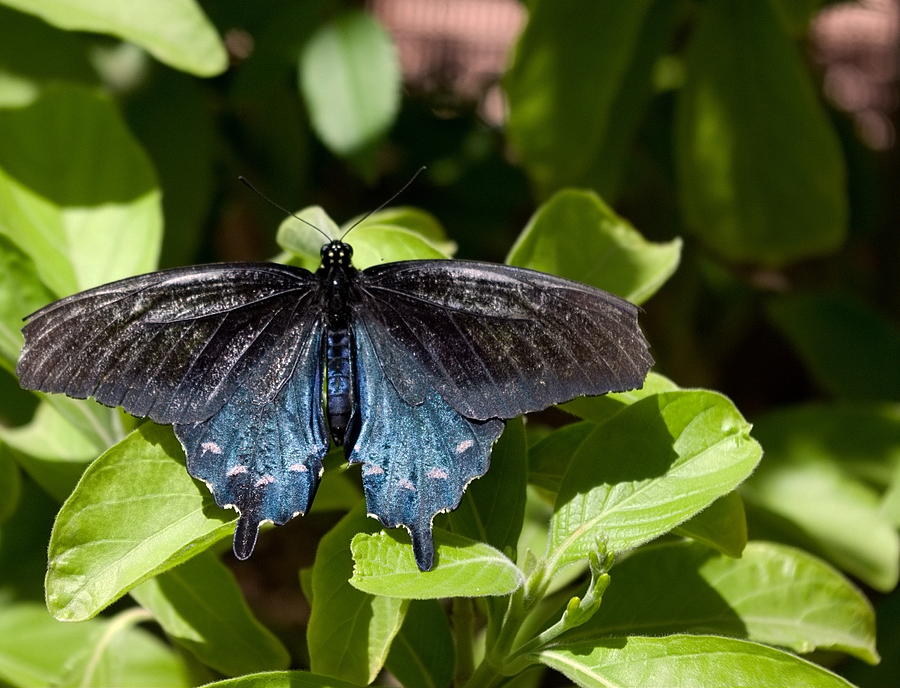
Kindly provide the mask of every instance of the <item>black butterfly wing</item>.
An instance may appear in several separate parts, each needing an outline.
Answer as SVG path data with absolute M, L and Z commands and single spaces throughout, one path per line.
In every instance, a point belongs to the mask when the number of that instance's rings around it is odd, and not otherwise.
M 638 323 L 638 308 L 631 303 L 596 288 L 532 270 L 495 264 L 465 261 L 429 260 L 388 263 L 370 268 L 360 273 L 356 317 L 364 322 L 376 352 L 397 392 L 410 404 L 422 403 L 432 388 L 463 416 L 473 419 L 509 418 L 582 396 L 639 388 L 653 361 Z M 425 375 L 411 375 L 408 371 L 421 369 Z
M 289 376 L 296 360 L 298 337 L 317 316 L 317 281 L 310 272 L 280 264 L 210 264 L 168 270 L 121 280 L 62 299 L 29 316 L 23 331 L 26 340 L 16 371 L 24 388 L 67 394 L 77 398 L 93 397 L 108 406 L 121 406 L 134 415 L 147 416 L 159 423 L 186 423 L 207 420 L 242 386 L 258 398 L 271 399 Z
M 470 420 L 461 415 L 434 390 L 429 390 L 419 404 L 410 404 L 403 400 L 387 378 L 365 324 L 357 322 L 353 326 L 358 400 L 361 425 L 348 457 L 350 463 L 361 463 L 367 510 L 388 527 L 404 526 L 409 530 L 417 563 L 421 571 L 431 570 L 433 562 L 432 520 L 437 513 L 456 509 L 468 483 L 488 471 L 491 447 L 503 430 L 503 422 L 495 419 L 483 422 Z M 410 376 L 425 375 L 413 362 L 404 372 Z
M 282 265 L 241 263 L 198 266 L 158 272 L 122 280 L 62 299 L 30 316 L 24 329 L 25 344 L 17 369 L 22 386 L 82 398 L 90 396 L 107 405 L 124 407 L 130 413 L 171 424 L 185 449 L 189 473 L 206 482 L 220 506 L 235 506 L 240 512 L 233 549 L 241 559 L 251 555 L 260 522 L 267 520 L 280 524 L 309 508 L 319 480 L 328 443 L 322 409 L 321 321 L 318 282 L 309 271 Z

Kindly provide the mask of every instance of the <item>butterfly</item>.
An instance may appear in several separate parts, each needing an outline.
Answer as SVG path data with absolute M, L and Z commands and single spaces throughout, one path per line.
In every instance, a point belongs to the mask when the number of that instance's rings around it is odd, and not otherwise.
M 638 307 L 597 288 L 526 268 L 462 260 L 414 260 L 386 263 L 359 270 L 352 266 L 352 247 L 339 238 L 324 243 L 317 272 L 275 263 L 221 263 L 169 269 L 124 279 L 63 298 L 27 317 L 17 373 L 22 387 L 95 400 L 162 424 L 171 424 L 185 451 L 188 473 L 207 484 L 218 505 L 239 511 L 232 549 L 239 560 L 249 558 L 264 520 L 280 525 L 310 509 L 330 443 L 343 446 L 348 463 L 360 465 L 368 512 L 388 527 L 404 526 L 410 533 L 416 564 L 424 572 L 434 567 L 432 522 L 436 514 L 456 509 L 469 482 L 487 473 L 491 449 L 508 419 L 577 397 L 639 388 L 653 361 L 638 323 Z

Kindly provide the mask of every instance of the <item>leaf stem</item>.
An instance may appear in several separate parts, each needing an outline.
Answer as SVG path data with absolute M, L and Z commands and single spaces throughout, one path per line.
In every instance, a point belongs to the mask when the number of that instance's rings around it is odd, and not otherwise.
M 452 600 L 452 626 L 456 655 L 456 665 L 454 685 L 459 686 L 467 685 L 473 676 L 474 666 L 473 646 L 474 642 L 474 612 L 472 599 L 459 597 Z

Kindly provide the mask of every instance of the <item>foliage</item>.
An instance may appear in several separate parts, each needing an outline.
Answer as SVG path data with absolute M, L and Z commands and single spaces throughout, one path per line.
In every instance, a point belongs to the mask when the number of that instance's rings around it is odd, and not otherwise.
M 138 3 L 127 14 L 110 0 L 0 0 L 0 673 L 0 684 L 15 686 L 353 687 L 395 681 L 404 686 L 704 686 L 896 685 L 900 547 L 900 334 L 884 312 L 897 305 L 896 242 L 881 225 L 865 152 L 840 115 L 827 109 L 799 42 L 819 0 L 533 0 L 503 81 L 510 112 L 504 129 L 491 129 L 459 95 L 403 87 L 392 37 L 370 14 L 338 0 L 208 3 L 204 10 L 192 0 Z M 347 216 L 375 207 L 423 162 L 431 167 L 398 204 L 367 216 L 351 235 L 357 267 L 410 258 L 498 258 L 596 285 L 640 303 L 658 366 L 641 390 L 569 402 L 557 410 L 508 423 L 486 476 L 470 485 L 458 510 L 435 519 L 438 566 L 425 575 L 416 569 L 405 532 L 386 531 L 364 513 L 357 474 L 333 453 L 312 514 L 264 535 L 255 558 L 237 565 L 225 552 L 235 513 L 216 507 L 205 486 L 190 478 L 172 431 L 87 401 L 24 393 L 13 379 L 22 317 L 58 296 L 157 267 L 219 259 L 274 259 L 315 269 L 322 236 L 249 195 L 233 180 L 242 172 L 276 196 L 309 199 Z M 360 218 L 336 222 L 317 204 L 296 214 L 335 237 Z

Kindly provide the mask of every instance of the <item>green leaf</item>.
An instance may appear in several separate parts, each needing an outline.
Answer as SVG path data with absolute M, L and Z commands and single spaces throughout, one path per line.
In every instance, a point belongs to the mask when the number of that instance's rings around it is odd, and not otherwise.
M 616 101 L 630 64 L 641 47 L 638 40 L 652 0 L 633 0 L 625 3 L 612 0 L 534 0 L 529 7 L 529 21 L 516 46 L 515 57 L 504 83 L 510 106 L 508 129 L 511 142 L 523 160 L 530 174 L 544 192 L 579 182 L 602 154 L 601 148 L 608 134 Z M 590 87 L 585 87 L 584 76 L 590 74 Z
M 412 600 L 409 605 L 403 625 L 393 642 L 387 660 L 387 667 L 403 686 L 422 688 L 447 688 L 454 677 L 455 658 L 454 643 L 447 617 L 440 605 L 435 600 Z
M 312 609 L 307 630 L 307 641 L 312 671 L 350 681 L 360 685 L 367 685 L 373 681 L 383 666 L 392 642 L 403 622 L 407 604 L 405 600 L 371 596 L 348 584 L 353 568 L 349 543 L 356 533 L 377 531 L 381 526 L 374 520 L 367 517 L 361 505 L 344 517 L 319 543 L 312 573 Z
M 604 422 L 627 406 L 649 396 L 664 392 L 675 391 L 680 388 L 673 382 L 661 374 L 650 371 L 640 389 L 591 397 L 581 397 L 560 405 L 559 408 L 580 418 L 598 423 Z
M 431 214 L 421 209 L 409 206 L 395 206 L 383 209 L 373 213 L 353 230 L 354 234 L 359 228 L 371 225 L 391 226 L 409 230 L 418 234 L 447 256 L 451 256 L 456 250 L 456 244 L 448 238 L 445 230 L 438 220 Z M 346 232 L 360 218 L 356 217 L 341 225 L 342 232 Z
M 353 263 L 358 269 L 364 269 L 373 265 L 396 261 L 416 259 L 444 259 L 449 257 L 417 233 L 400 227 L 385 225 L 369 225 L 354 232 L 352 245 L 354 250 Z
M 61 680 L 53 685 L 62 688 L 81 688 L 85 686 L 113 686 L 124 688 L 149 688 L 153 686 L 163 686 L 175 688 L 192 686 L 193 682 L 186 666 L 181 658 L 157 638 L 142 630 L 134 627 L 136 623 L 148 620 L 148 615 L 143 610 L 131 609 L 120 613 L 104 624 L 103 632 L 95 638 L 92 644 L 82 648 L 80 653 L 68 661 Z
M 596 423 L 583 421 L 564 426 L 554 431 L 538 442 L 529 452 L 529 482 L 555 494 L 558 492 L 563 479 L 578 448 L 595 429 Z
M 567 643 L 629 633 L 660 635 L 685 632 L 727 635 L 780 646 L 802 653 L 820 649 L 841 650 L 874 664 L 879 659 L 875 646 L 875 615 L 865 596 L 844 577 L 822 561 L 798 549 L 770 543 L 751 542 L 740 559 L 731 558 L 694 543 L 671 543 L 640 550 L 613 569 L 612 582 L 599 611 L 588 623 L 564 637 Z
M 45 84 L 56 81 L 70 81 L 97 84 L 97 76 L 88 58 L 89 43 L 82 36 L 62 31 L 33 16 L 9 9 L 0 4 L 0 64 L 3 68 L 0 72 L 0 106 L 20 106 L 32 101 Z
M 763 443 L 766 453 L 776 462 L 789 461 L 805 461 L 826 462 L 837 466 L 856 477 L 881 488 L 889 485 L 900 462 L 900 404 L 856 403 L 808 404 L 788 407 L 767 413 L 757 421 L 755 436 Z
M 23 342 L 21 331 L 24 317 L 42 307 L 54 299 L 53 295 L 37 277 L 35 263 L 25 254 L 7 237 L 0 233 L 0 365 L 13 373 Z
M 4 447 L 0 443 L 0 485 L 3 489 L 3 497 L 0 503 L 0 525 L 7 521 L 15 512 L 18 506 L 22 488 L 22 479 L 18 467 Z
M 644 302 L 673 274 L 680 260 L 681 242 L 678 238 L 663 245 L 647 241 L 632 227 L 615 213 L 592 191 L 565 190 L 557 193 L 539 208 L 519 237 L 507 256 L 507 263 L 555 274 L 604 289 L 636 303 Z
M 676 146 L 679 187 L 686 226 L 719 253 L 732 260 L 781 265 L 809 256 L 834 252 L 844 241 L 847 222 L 847 200 L 844 165 L 839 141 L 815 93 L 808 72 L 770 1 L 719 0 L 701 5 L 687 55 L 687 83 L 680 93 L 676 122 Z M 778 103 L 777 116 L 773 116 L 772 103 Z
M 149 688 L 154 685 L 178 688 L 192 685 L 185 665 L 171 650 L 147 632 L 134 627 L 135 623 L 147 619 L 142 610 L 126 611 L 110 619 L 96 619 L 85 623 L 67 624 L 52 619 L 44 608 L 36 604 L 19 604 L 0 609 L 0 679 L 20 688 L 108 686 L 119 688 Z
M 396 225 L 375 224 L 370 220 L 353 230 L 353 264 L 359 269 L 387 262 L 411 259 L 445 258 L 449 257 L 419 231 Z M 313 229 L 293 218 L 289 217 L 283 221 L 278 230 L 277 242 L 289 255 L 285 261 L 315 271 L 320 263 L 320 251 L 325 239 Z M 330 237 L 337 238 L 344 232 L 320 206 L 311 206 L 298 211 L 297 215 L 317 227 Z
M 76 621 L 92 617 L 139 583 L 186 560 L 234 531 L 233 514 L 215 506 L 206 486 L 190 478 L 185 469 L 182 449 L 169 428 L 146 423 L 97 459 L 85 472 L 80 482 L 60 510 L 50 540 L 46 588 L 48 609 L 59 620 Z
M 731 492 L 716 500 L 707 508 L 676 528 L 675 533 L 705 544 L 731 557 L 740 557 L 747 543 L 747 525 L 743 501 L 737 492 Z
M 886 485 L 900 457 L 900 417 L 891 406 L 801 406 L 770 414 L 758 420 L 757 431 L 767 454 L 767 459 L 741 492 L 752 511 L 751 526 L 763 535 L 796 544 L 819 554 L 879 590 L 890 590 L 897 584 L 900 541 L 890 516 L 883 512 L 880 494 L 870 486 L 874 482 Z
M 356 588 L 373 594 L 409 599 L 435 599 L 447 597 L 468 597 L 506 595 L 517 589 L 523 583 L 523 574 L 506 556 L 488 545 L 436 528 L 434 534 L 437 556 L 437 565 L 433 570 L 423 573 L 417 568 L 408 537 L 402 536 L 395 531 L 383 531 L 373 535 L 361 534 L 354 537 L 351 545 L 354 561 L 353 576 L 349 582 Z
M 315 131 L 325 144 L 336 153 L 345 156 L 360 152 L 383 136 L 393 122 L 399 107 L 400 87 L 400 73 L 397 57 L 389 35 L 370 14 L 361 11 L 349 11 L 320 27 L 307 43 L 300 58 L 300 85 Z
M 143 607 L 151 612 L 168 636 L 191 652 L 203 663 L 228 677 L 275 668 L 287 668 L 291 658 L 280 641 L 252 615 L 231 572 L 210 551 L 202 553 L 132 589 L 131 596 Z
M 216 31 L 193 0 L 157 0 L 151 3 L 135 3 L 124 12 L 117 0 L 1 0 L 4 4 L 40 17 L 49 23 L 64 29 L 109 34 L 141 46 L 161 61 L 177 69 L 190 72 L 198 76 L 211 76 L 223 72 L 227 66 L 226 51 Z
M 569 563 L 583 559 L 603 540 L 612 553 L 622 552 L 665 533 L 708 506 L 719 497 L 731 491 L 751 473 L 761 457 L 760 446 L 749 436 L 750 426 L 726 397 L 709 391 L 675 391 L 649 397 L 630 406 L 594 431 L 579 447 L 560 488 L 551 525 L 550 570 L 554 571 Z
M 528 472 L 528 451 L 522 419 L 514 419 L 508 422 L 507 426 L 491 453 L 490 461 L 491 467 L 487 474 L 471 483 L 466 490 L 458 507 L 449 516 L 448 521 L 453 532 L 491 545 L 501 551 L 515 551 L 523 523 Z
M 667 61 L 666 52 L 671 49 L 672 37 L 685 15 L 685 2 L 681 0 L 653 0 L 645 14 L 635 42 L 636 48 L 620 81 L 602 131 L 602 140 L 596 145 L 590 167 L 582 172 L 577 179 L 571 177 L 565 163 L 555 174 L 557 185 L 566 179 L 572 179 L 567 185 L 592 188 L 612 203 L 620 195 L 623 178 L 640 158 L 642 151 L 634 145 L 636 136 L 646 116 L 646 111 L 654 96 L 665 87 L 660 85 L 659 72 L 660 63 Z
M 900 358 L 900 331 L 895 325 L 865 303 L 844 296 L 820 294 L 784 296 L 770 303 L 769 313 L 776 325 L 793 345 L 815 379 L 825 390 L 836 396 L 857 399 L 877 399 L 900 400 L 900 366 L 895 364 Z
M 362 684 L 349 683 L 344 681 L 303 671 L 283 671 L 281 672 L 267 672 L 205 684 L 202 688 L 362 688 Z
M 597 643 L 563 644 L 540 653 L 535 659 L 563 674 L 579 686 L 590 688 L 644 688 L 649 684 L 671 688 L 720 688 L 724 686 L 764 686 L 792 688 L 853 688 L 847 681 L 821 667 L 784 652 L 751 642 L 711 636 L 689 635 L 674 635 L 658 638 L 636 636 L 607 638 Z
M 185 265 L 196 261 L 198 248 L 203 239 L 214 191 L 214 168 L 217 151 L 217 125 L 205 84 L 182 73 L 161 70 L 138 91 L 130 95 L 125 104 L 128 123 L 147 151 L 159 176 L 162 198 L 165 232 L 163 240 L 161 262 L 163 266 Z
M 111 100 L 87 87 L 60 84 L 47 87 L 29 106 L 0 110 L 0 128 L 5 134 L 0 140 L 0 229 L 34 261 L 40 280 L 60 296 L 155 268 L 162 232 L 159 190 L 150 163 L 125 128 Z
M 42 488 L 61 503 L 69 495 L 88 464 L 95 459 L 100 449 L 61 416 L 48 402 L 44 401 L 38 407 L 33 419 L 26 425 L 13 428 L 0 428 L 0 439 L 12 449 L 16 460 Z

